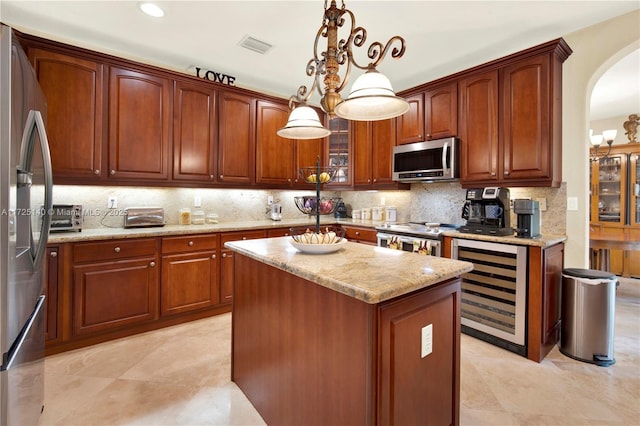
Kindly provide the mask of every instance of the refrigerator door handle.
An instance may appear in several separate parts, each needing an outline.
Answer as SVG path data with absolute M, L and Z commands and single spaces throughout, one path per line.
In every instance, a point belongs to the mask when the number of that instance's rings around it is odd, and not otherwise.
M 21 159 L 18 171 L 18 186 L 30 186 L 32 178 L 31 170 L 33 161 L 34 145 L 36 138 L 36 131 L 39 138 L 43 158 L 44 180 L 44 203 L 42 215 L 42 223 L 40 236 L 37 247 L 34 247 L 33 238 L 31 237 L 30 249 L 33 266 L 33 270 L 38 270 L 44 256 L 51 224 L 53 180 L 52 175 L 52 167 L 47 135 L 41 111 L 31 110 L 28 115 L 22 139 L 21 148 Z M 30 206 L 32 213 L 36 211 L 36 206 Z
M 2 364 L 0 368 L 0 371 L 8 370 L 12 365 L 21 349 L 29 332 L 43 307 L 46 296 L 40 295 L 33 311 L 27 322 L 17 337 L 13 345 L 9 349 L 9 351 L 2 356 Z

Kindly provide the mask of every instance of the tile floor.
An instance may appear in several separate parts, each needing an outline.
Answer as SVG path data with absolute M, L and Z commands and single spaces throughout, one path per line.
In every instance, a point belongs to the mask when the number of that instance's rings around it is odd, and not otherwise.
M 265 425 L 262 419 L 234 383 L 230 382 L 230 313 L 215 317 L 48 357 L 45 362 L 45 410 L 39 425 L 239 425 L 246 426 Z M 461 380 L 461 425 L 640 425 L 640 280 L 623 280 L 617 292 L 614 353 L 617 363 L 610 367 L 599 367 L 565 357 L 556 348 L 539 364 L 468 336 L 462 335 Z

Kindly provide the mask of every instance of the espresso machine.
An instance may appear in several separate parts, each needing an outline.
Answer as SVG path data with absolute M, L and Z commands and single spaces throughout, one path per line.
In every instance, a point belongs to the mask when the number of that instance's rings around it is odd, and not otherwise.
M 522 238 L 533 238 L 540 237 L 541 220 L 539 202 L 534 200 L 526 199 L 514 199 L 513 209 L 517 216 L 516 236 Z
M 466 200 L 462 212 L 462 218 L 466 220 L 466 224 L 460 227 L 458 231 L 467 233 L 504 236 L 513 235 L 513 230 L 510 224 L 510 196 L 508 188 L 498 187 L 489 187 L 485 188 L 468 189 L 466 193 Z

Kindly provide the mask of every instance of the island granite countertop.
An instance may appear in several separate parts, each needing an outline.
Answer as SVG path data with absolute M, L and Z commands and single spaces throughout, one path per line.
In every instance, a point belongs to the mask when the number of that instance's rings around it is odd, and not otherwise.
M 458 276 L 473 269 L 472 263 L 433 256 L 422 256 L 407 252 L 350 242 L 336 252 L 328 254 L 308 254 L 300 252 L 290 244 L 291 237 L 272 238 L 227 242 L 225 247 L 246 256 L 290 273 L 369 304 L 376 304 L 441 282 Z

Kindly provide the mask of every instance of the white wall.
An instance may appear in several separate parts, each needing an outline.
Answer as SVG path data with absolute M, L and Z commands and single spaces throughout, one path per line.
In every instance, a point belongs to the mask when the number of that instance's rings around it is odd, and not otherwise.
M 634 50 L 640 48 L 640 10 L 632 12 L 564 36 L 574 53 L 565 61 L 563 68 L 563 177 L 567 185 L 567 196 L 578 198 L 578 211 L 567 211 L 566 217 L 567 241 L 565 255 L 565 267 L 588 268 L 588 217 L 589 199 L 588 194 L 589 180 L 588 142 L 590 97 L 595 84 L 608 68 Z

